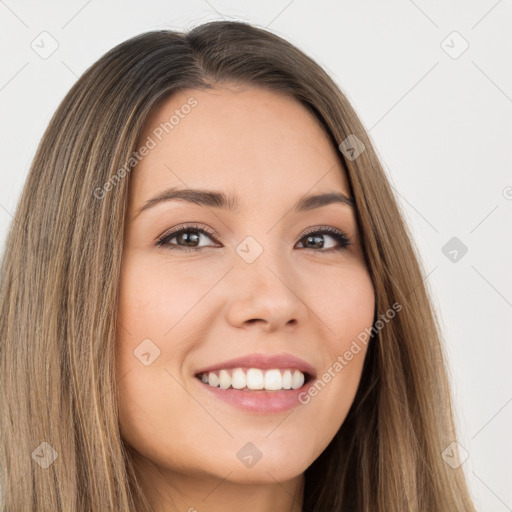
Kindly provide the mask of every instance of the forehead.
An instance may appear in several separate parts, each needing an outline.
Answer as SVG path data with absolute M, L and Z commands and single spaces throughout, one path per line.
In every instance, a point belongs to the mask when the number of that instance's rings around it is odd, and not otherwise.
M 233 85 L 206 90 L 185 90 L 175 93 L 160 104 L 147 121 L 138 147 L 145 145 L 151 147 L 132 172 L 132 194 L 141 201 L 167 187 L 197 187 L 224 190 L 240 197 L 242 202 L 254 202 L 255 206 L 270 195 L 276 199 L 294 198 L 309 191 L 338 190 L 349 196 L 348 184 L 336 149 L 312 113 L 295 99 L 260 87 Z

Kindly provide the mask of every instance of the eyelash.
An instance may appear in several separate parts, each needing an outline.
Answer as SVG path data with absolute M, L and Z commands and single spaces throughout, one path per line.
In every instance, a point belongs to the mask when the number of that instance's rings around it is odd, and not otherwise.
M 179 235 L 188 232 L 196 232 L 206 235 L 211 238 L 216 242 L 219 235 L 216 231 L 204 229 L 196 225 L 187 225 L 185 226 L 180 226 L 170 233 L 165 234 L 157 239 L 155 245 L 161 247 L 172 250 L 178 250 L 182 252 L 196 252 L 205 249 L 211 249 L 212 247 L 195 247 L 190 248 L 178 246 L 172 246 L 169 241 Z M 314 228 L 303 234 L 299 241 L 312 235 L 321 234 L 328 234 L 338 242 L 339 247 L 324 249 L 303 248 L 310 251 L 316 252 L 329 253 L 339 251 L 343 251 L 352 244 L 346 233 L 336 228 L 326 226 L 319 228 Z

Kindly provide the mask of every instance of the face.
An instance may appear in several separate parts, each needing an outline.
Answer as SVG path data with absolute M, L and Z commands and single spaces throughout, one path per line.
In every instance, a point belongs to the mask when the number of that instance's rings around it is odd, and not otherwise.
M 337 152 L 314 117 L 295 100 L 258 88 L 248 86 L 179 92 L 164 102 L 149 120 L 141 140 L 149 149 L 132 172 L 122 268 L 116 354 L 121 434 L 128 445 L 162 471 L 175 476 L 227 478 L 240 483 L 262 483 L 288 480 L 302 474 L 327 446 L 344 421 L 359 384 L 366 349 L 364 345 L 338 372 L 334 368 L 360 333 L 373 324 L 374 290 L 363 256 L 354 208 L 342 199 L 351 195 Z M 216 197 L 192 196 L 171 199 L 169 192 L 187 189 L 209 191 L 229 197 L 231 209 Z M 339 194 L 340 201 L 299 201 L 308 195 Z

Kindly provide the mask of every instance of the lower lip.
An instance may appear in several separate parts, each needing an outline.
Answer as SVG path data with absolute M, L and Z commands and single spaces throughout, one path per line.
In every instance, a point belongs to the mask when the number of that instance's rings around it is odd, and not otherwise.
M 241 410 L 263 414 L 282 413 L 290 410 L 302 404 L 299 400 L 300 397 L 306 397 L 308 389 L 315 381 L 312 379 L 300 388 L 296 389 L 272 391 L 264 390 L 239 390 L 231 388 L 227 389 L 223 389 L 218 387 L 213 387 L 196 378 L 198 382 L 205 390 L 221 400 Z

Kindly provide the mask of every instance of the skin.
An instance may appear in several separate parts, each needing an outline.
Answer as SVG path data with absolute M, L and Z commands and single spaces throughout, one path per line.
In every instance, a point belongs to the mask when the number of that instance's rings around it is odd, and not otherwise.
M 297 214 L 291 208 L 302 195 L 335 191 L 350 197 L 349 186 L 335 148 L 312 114 L 294 99 L 254 86 L 225 85 L 209 91 L 184 90 L 165 100 L 148 120 L 142 142 L 193 95 L 198 104 L 132 170 L 123 257 L 119 310 L 119 335 L 116 347 L 116 370 L 119 387 L 119 419 L 122 437 L 136 457 L 136 467 L 151 503 L 157 511 L 244 512 L 301 511 L 304 471 L 323 451 L 340 428 L 353 401 L 360 380 L 366 346 L 308 403 L 279 414 L 244 412 L 209 395 L 193 375 L 202 367 L 252 353 L 273 354 L 288 352 L 314 365 L 319 379 L 350 346 L 359 333 L 372 326 L 375 302 L 373 285 L 364 260 L 353 207 L 339 202 Z M 146 201 L 172 186 L 207 189 L 238 195 L 240 206 L 239 213 L 175 200 L 162 202 L 137 213 Z M 183 236 L 171 239 L 175 249 L 155 245 L 159 237 L 186 222 L 219 233 L 216 239 L 203 234 L 191 244 L 206 248 L 186 253 L 187 241 Z M 309 228 L 334 227 L 347 233 L 352 245 L 337 251 L 324 252 L 340 245 L 331 234 L 321 235 L 324 245 L 308 245 L 304 234 Z M 252 236 L 264 251 L 249 265 L 235 250 L 247 236 Z M 250 441 L 264 454 L 254 466 L 248 468 L 236 457 L 239 450 Z M 151 364 L 144 365 L 133 353 L 144 339 L 152 340 L 146 351 L 161 353 Z

